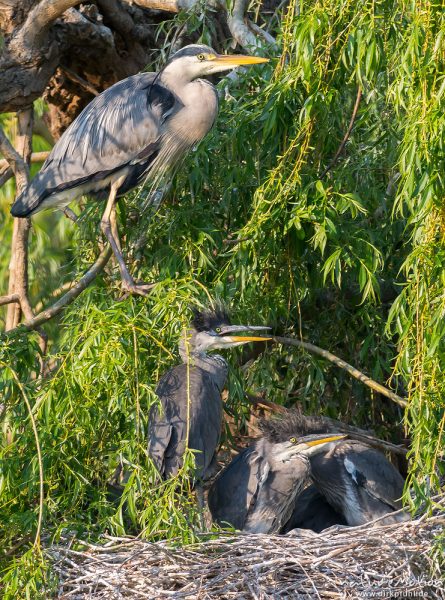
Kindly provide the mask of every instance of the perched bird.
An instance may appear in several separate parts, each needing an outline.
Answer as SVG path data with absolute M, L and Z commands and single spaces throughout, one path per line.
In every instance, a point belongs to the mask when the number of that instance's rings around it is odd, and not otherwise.
M 310 458 L 326 451 L 339 440 L 344 439 L 344 435 L 328 434 L 314 434 L 301 437 L 292 429 L 292 421 L 284 422 L 278 436 L 275 428 L 269 427 L 270 421 L 261 423 L 264 435 L 236 456 L 217 478 L 209 490 L 208 503 L 213 520 L 221 525 L 228 524 L 239 530 L 255 533 L 278 533 L 288 521 L 296 503 L 310 476 Z
M 130 275 L 122 254 L 116 220 L 115 200 L 148 178 L 154 188 L 190 148 L 203 138 L 211 128 L 218 113 L 218 99 L 214 86 L 202 77 L 229 70 L 240 65 L 250 65 L 267 62 L 265 58 L 237 55 L 219 55 L 210 47 L 203 45 L 189 45 L 178 51 L 158 73 L 141 73 L 127 78 L 115 84 L 97 96 L 72 123 L 57 142 L 41 169 L 26 189 L 16 200 L 11 209 L 11 214 L 16 217 L 28 217 L 45 208 L 58 207 L 66 210 L 69 203 L 86 193 L 109 198 L 100 223 L 118 262 L 124 291 L 146 295 L 152 285 L 136 283 Z
M 404 480 L 400 474 L 381 452 L 359 441 L 349 439 L 341 442 L 324 455 L 311 457 L 312 479 L 316 487 L 329 503 L 344 519 L 348 525 L 353 526 L 360 525 L 380 517 L 386 516 L 379 523 L 386 524 L 407 520 L 410 518 L 408 513 L 403 512 L 392 515 L 393 512 L 402 509 L 401 498 L 404 486 Z
M 234 333 L 267 330 L 269 327 L 255 326 L 232 325 L 226 312 L 221 308 L 211 311 L 195 312 L 190 331 L 185 332 L 179 343 L 179 353 L 183 363 L 172 368 L 161 378 L 156 391 L 161 405 L 152 406 L 149 421 L 149 434 L 148 451 L 162 477 L 166 478 L 177 474 L 182 465 L 187 442 L 190 449 L 195 450 L 196 480 L 206 480 L 213 471 L 215 453 L 219 442 L 223 417 L 223 408 L 221 394 L 228 375 L 228 365 L 222 356 L 207 352 L 218 349 L 227 349 L 253 341 L 265 341 L 271 338 L 247 335 L 243 337 Z

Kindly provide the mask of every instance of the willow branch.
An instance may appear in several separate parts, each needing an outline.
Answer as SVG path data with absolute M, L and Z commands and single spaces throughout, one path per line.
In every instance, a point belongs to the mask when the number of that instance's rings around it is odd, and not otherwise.
M 9 335 L 20 330 L 34 330 L 42 324 L 50 320 L 62 312 L 64 307 L 70 304 L 88 287 L 98 274 L 102 272 L 111 256 L 111 250 L 109 246 L 106 246 L 101 253 L 95 262 L 78 282 L 73 285 L 70 290 L 52 305 L 39 313 L 31 319 L 28 319 L 15 328 L 5 333 Z
M 362 94 L 362 90 L 359 85 L 357 92 L 356 100 L 353 111 L 348 128 L 338 149 L 334 157 L 319 177 L 319 179 L 323 179 L 328 172 L 335 166 L 349 138 L 352 131 L 357 114 Z
M 384 386 L 380 384 L 330 352 L 310 343 L 301 341 L 293 338 L 274 336 L 272 339 L 278 343 L 285 345 L 299 347 L 304 349 L 311 353 L 321 356 L 349 373 L 353 377 L 360 381 L 375 391 L 387 397 L 405 409 L 408 404 L 406 400 L 389 390 Z
M 20 391 L 26 405 L 31 423 L 35 440 L 36 446 L 39 470 L 39 509 L 37 527 L 34 542 L 34 547 L 40 546 L 40 539 L 43 516 L 44 500 L 44 481 L 43 464 L 40 444 L 36 422 L 33 413 L 30 402 L 28 398 L 17 374 L 10 366 L 5 363 L 1 363 L 4 367 L 9 369 Z

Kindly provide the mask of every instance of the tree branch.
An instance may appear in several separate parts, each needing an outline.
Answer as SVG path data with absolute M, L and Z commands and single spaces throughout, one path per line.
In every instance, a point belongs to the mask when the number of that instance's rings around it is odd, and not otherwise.
M 278 343 L 285 345 L 299 347 L 304 349 L 311 353 L 321 356 L 346 371 L 352 376 L 374 390 L 392 400 L 400 406 L 406 409 L 408 402 L 404 399 L 377 382 L 367 376 L 354 367 L 347 363 L 330 352 L 310 343 L 291 338 L 273 336 L 273 340 Z
M 12 176 L 13 178 L 14 173 L 12 169 L 9 165 L 8 160 L 4 159 L 0 159 L 0 187 L 6 183 Z M 40 162 L 44 162 L 48 156 L 50 152 L 48 151 L 44 151 L 40 152 L 36 152 L 31 155 L 31 162 L 33 163 Z
M 357 92 L 356 100 L 353 111 L 348 128 L 338 149 L 334 157 L 319 177 L 319 179 L 323 179 L 328 172 L 335 166 L 350 136 L 357 114 L 362 94 L 362 90 L 359 85 Z
M 18 294 L 11 294 L 13 295 L 1 296 L 0 297 L 0 306 L 6 305 L 12 303 L 19 303 L 20 299 Z
M 13 329 L 7 332 L 7 336 L 23 329 L 30 330 L 35 330 L 42 324 L 48 321 L 59 314 L 64 307 L 72 303 L 90 284 L 105 267 L 111 255 L 111 250 L 109 246 L 106 246 L 101 253 L 95 262 L 78 282 L 73 285 L 70 290 L 52 305 L 33 317 L 25 321 Z

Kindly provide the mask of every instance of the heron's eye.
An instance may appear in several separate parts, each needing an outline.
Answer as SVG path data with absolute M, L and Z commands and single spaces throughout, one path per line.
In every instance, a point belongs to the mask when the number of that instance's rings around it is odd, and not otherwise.
M 289 441 L 293 444 L 296 444 L 298 440 L 297 439 L 296 437 L 291 437 Z
M 216 327 L 215 330 L 215 332 L 219 334 L 220 332 L 221 334 L 221 327 Z
M 200 62 L 201 61 L 205 60 L 206 56 L 205 58 L 205 54 L 201 54 L 203 53 L 199 54 L 198 53 L 197 58 Z

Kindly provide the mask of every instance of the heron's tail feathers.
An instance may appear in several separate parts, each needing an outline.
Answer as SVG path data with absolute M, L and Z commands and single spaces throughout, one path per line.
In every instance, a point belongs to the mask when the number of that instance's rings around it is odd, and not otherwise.
M 38 211 L 39 207 L 46 196 L 46 190 L 43 191 L 38 181 L 38 175 L 33 180 L 14 202 L 10 211 L 12 216 L 17 217 L 25 218 Z

